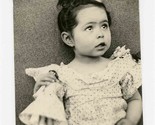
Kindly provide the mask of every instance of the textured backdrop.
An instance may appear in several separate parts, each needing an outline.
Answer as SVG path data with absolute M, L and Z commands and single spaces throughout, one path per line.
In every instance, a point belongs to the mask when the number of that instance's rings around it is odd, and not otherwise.
M 16 125 L 23 125 L 18 118 L 19 113 L 33 100 L 32 96 L 34 83 L 34 80 L 25 74 L 25 68 L 32 67 L 38 67 L 48 65 L 54 63 L 60 64 L 62 61 L 66 63 L 71 60 L 73 56 L 72 51 L 65 47 L 60 38 L 58 29 L 57 24 L 57 15 L 58 11 L 56 8 L 57 0 L 14 0 L 14 35 L 15 43 L 14 41 L 15 53 L 15 75 L 16 91 L 15 89 L 16 95 Z M 140 51 L 139 19 L 139 15 L 138 0 L 103 0 L 112 17 L 112 24 L 111 28 L 112 34 L 112 46 L 106 54 L 106 57 L 110 55 L 118 45 L 122 45 L 126 44 L 128 48 L 130 48 L 132 53 L 136 53 Z

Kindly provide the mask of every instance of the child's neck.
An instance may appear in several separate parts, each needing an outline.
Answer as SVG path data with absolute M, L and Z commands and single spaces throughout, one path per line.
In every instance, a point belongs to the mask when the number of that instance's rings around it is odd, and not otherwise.
M 93 58 L 90 57 L 86 58 L 88 57 L 81 58 L 75 57 L 68 65 L 69 67 L 82 74 L 87 74 L 95 72 L 103 71 L 107 66 L 110 60 L 103 57 L 99 57 L 95 58 L 91 57 Z
M 92 65 L 90 64 L 95 64 L 100 62 L 103 61 L 103 57 L 99 56 L 101 57 L 83 57 L 75 56 L 74 60 L 73 61 L 80 64 L 85 64 L 90 65 L 88 64 Z

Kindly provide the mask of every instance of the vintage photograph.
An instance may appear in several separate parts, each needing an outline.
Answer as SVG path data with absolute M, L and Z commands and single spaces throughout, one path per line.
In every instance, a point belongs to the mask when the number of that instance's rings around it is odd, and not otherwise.
M 14 34 L 14 56 L 15 68 L 15 94 L 16 116 L 16 125 L 143 125 L 142 90 L 141 57 L 140 27 L 139 8 L 139 0 L 54 0 L 13 0 Z

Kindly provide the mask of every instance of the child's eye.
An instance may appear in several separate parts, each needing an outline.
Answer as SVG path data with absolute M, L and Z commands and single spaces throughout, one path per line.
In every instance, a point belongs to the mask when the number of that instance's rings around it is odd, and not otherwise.
M 93 26 L 89 26 L 84 29 L 87 31 L 92 31 L 93 30 Z
M 103 24 L 102 27 L 102 29 L 107 29 L 108 28 L 108 24 Z

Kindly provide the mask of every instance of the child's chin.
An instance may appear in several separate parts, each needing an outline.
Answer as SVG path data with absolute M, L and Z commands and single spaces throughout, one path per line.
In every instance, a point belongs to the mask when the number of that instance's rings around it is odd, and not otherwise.
M 103 53 L 99 53 L 97 54 L 93 54 L 95 55 L 91 56 L 95 58 L 103 56 L 105 54 Z
M 106 51 L 103 50 L 98 52 L 97 51 L 96 56 L 103 56 L 104 55 Z

